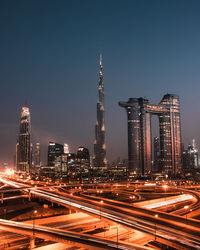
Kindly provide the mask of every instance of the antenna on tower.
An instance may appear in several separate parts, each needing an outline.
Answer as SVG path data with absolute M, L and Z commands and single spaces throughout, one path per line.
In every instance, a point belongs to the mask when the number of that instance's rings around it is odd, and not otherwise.
M 102 66 L 102 54 L 100 52 L 100 66 Z

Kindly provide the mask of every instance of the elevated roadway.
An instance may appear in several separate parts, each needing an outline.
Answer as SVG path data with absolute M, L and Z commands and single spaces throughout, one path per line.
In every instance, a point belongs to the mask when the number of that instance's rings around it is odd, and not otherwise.
M 93 236 L 79 233 L 52 228 L 43 226 L 39 226 L 37 225 L 33 227 L 32 225 L 24 223 L 0 219 L 0 228 L 3 230 L 14 232 L 18 234 L 27 235 L 33 238 L 36 236 L 40 238 L 47 239 L 55 242 L 70 243 L 72 242 L 77 243 L 78 246 L 82 245 L 84 247 L 88 246 L 87 247 L 87 249 L 120 249 L 124 250 L 139 249 L 137 250 L 144 249 L 149 249 L 145 247 L 136 246 L 138 245 L 128 243 L 116 242 L 98 237 Z
M 182 217 L 168 214 L 161 212 L 157 212 L 149 210 L 142 208 L 131 207 L 131 210 L 129 205 L 118 205 L 109 203 L 104 203 L 100 205 L 100 201 L 95 201 L 81 197 L 76 196 L 53 191 L 49 191 L 48 188 L 36 188 L 29 191 L 37 196 L 65 206 L 70 206 L 76 208 L 85 212 L 93 214 L 109 220 L 115 221 L 116 223 L 148 233 L 155 235 L 155 224 L 157 229 L 157 237 L 172 242 L 174 246 L 181 245 L 183 249 L 200 249 L 200 222 L 195 220 L 186 220 Z M 156 213 L 159 217 L 155 218 Z

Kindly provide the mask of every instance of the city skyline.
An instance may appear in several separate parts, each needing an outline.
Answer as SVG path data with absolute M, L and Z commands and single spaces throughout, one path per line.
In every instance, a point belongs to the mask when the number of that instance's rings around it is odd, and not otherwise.
M 0 48 L 1 52 L 1 80 L 2 88 L 0 102 L 1 106 L 0 139 L 0 162 L 4 161 L 12 163 L 15 151 L 16 136 L 19 129 L 19 113 L 23 104 L 27 100 L 31 115 L 31 126 L 33 141 L 41 144 L 42 161 L 46 159 L 47 146 L 49 141 L 55 141 L 59 143 L 69 143 L 71 152 L 75 152 L 80 145 L 84 145 L 92 154 L 93 150 L 95 116 L 96 90 L 98 79 L 98 55 L 102 51 L 104 59 L 104 78 L 106 83 L 105 94 L 107 155 L 109 160 L 115 159 L 116 157 L 127 158 L 127 131 L 124 112 L 118 107 L 118 101 L 137 96 L 150 98 L 153 103 L 158 103 L 160 96 L 168 92 L 178 94 L 181 100 L 181 117 L 183 142 L 188 145 L 194 137 L 199 145 L 199 128 L 200 118 L 198 114 L 199 96 L 199 61 L 198 57 L 199 45 L 198 24 L 200 20 L 198 12 L 200 5 L 197 1 L 193 1 L 193 6 L 187 1 L 177 1 L 159 4 L 159 1 L 151 1 L 151 5 L 146 1 L 127 1 L 125 5 L 120 1 L 114 5 L 114 0 L 107 3 L 103 1 L 101 6 L 97 6 L 90 1 L 83 4 L 77 0 L 78 6 L 71 2 L 58 4 L 55 10 L 52 0 L 47 7 L 45 1 L 39 5 L 33 2 L 28 5 L 23 1 L 19 5 L 11 1 L 12 7 L 7 3 L 1 3 L 1 11 L 2 39 Z M 86 13 L 82 14 L 83 8 L 88 15 L 82 23 Z M 88 5 L 92 11 L 87 10 Z M 78 42 L 83 38 L 82 44 Z
M 59 0 L 37 1 L 31 0 L 9 0 L 0 2 L 0 85 L 0 187 L 1 199 L 0 218 L 1 236 L 0 249 L 75 249 L 79 250 L 106 249 L 200 249 L 200 110 L 200 69 L 200 0 L 194 0 Z

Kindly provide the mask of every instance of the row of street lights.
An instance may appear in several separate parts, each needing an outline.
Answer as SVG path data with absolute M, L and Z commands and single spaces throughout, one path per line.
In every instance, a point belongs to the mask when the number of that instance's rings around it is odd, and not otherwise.
M 101 218 L 102 208 L 103 200 L 100 200 L 100 220 Z M 118 231 L 120 226 L 121 225 L 117 224 L 117 250 L 118 248 Z

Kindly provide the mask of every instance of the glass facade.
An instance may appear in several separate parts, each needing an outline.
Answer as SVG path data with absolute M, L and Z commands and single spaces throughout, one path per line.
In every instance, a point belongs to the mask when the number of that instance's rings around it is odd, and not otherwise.
M 41 166 L 40 155 L 40 143 L 36 143 L 35 147 L 34 158 L 34 164 L 35 168 L 39 168 Z
M 20 129 L 18 139 L 16 146 L 16 166 L 17 166 L 16 170 L 18 173 L 25 174 L 30 174 L 32 165 L 32 156 L 30 132 L 31 128 L 30 127 L 30 115 L 29 108 L 25 107 L 22 107 L 20 125 Z
M 161 99 L 160 105 L 165 106 L 167 110 L 159 115 L 160 131 L 160 157 L 162 170 L 164 174 L 170 177 L 175 177 L 182 172 L 181 153 L 181 132 L 180 111 L 180 107 L 179 98 L 177 95 L 167 94 Z
M 107 164 L 106 157 L 106 153 L 105 134 L 105 122 L 104 103 L 104 89 L 103 76 L 103 72 L 102 59 L 100 55 L 100 69 L 99 74 L 98 93 L 97 112 L 97 120 L 95 128 L 95 133 L 94 152 L 94 167 L 105 167 Z
M 48 166 L 56 166 L 54 165 L 58 162 L 57 157 L 62 157 L 60 156 L 64 153 L 64 149 L 62 144 L 55 143 L 53 142 L 49 142 L 48 151 Z
M 168 94 L 164 96 L 159 105 L 150 104 L 148 100 L 143 98 L 130 98 L 128 102 L 119 102 L 119 106 L 120 106 L 126 109 L 128 118 L 128 159 L 129 161 L 128 166 L 130 176 L 135 175 L 150 175 L 152 171 L 152 161 L 151 138 L 151 115 L 158 115 L 159 119 L 160 133 L 160 155 L 159 159 L 160 163 L 160 172 L 169 177 L 175 177 L 181 173 L 181 137 L 180 114 L 179 96 Z

